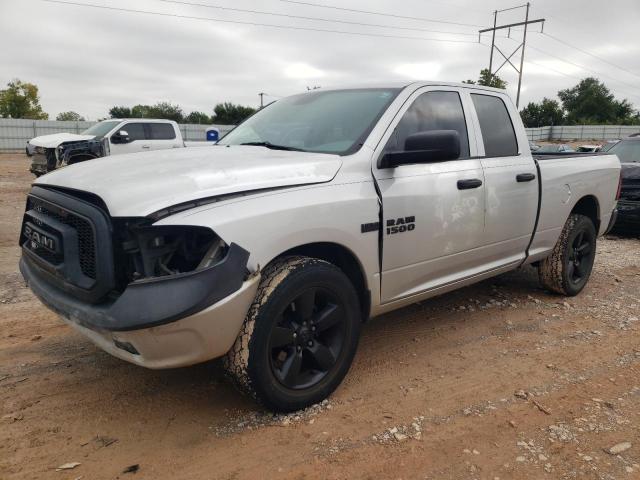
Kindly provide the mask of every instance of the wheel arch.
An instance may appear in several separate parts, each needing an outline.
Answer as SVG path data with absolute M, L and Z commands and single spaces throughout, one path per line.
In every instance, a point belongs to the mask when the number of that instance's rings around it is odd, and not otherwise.
M 591 219 L 595 227 L 597 234 L 600 230 L 600 205 L 597 198 L 593 195 L 586 195 L 579 200 L 574 206 L 570 214 L 579 214 L 584 215 Z
M 301 255 L 320 259 L 329 262 L 342 270 L 354 286 L 358 295 L 360 304 L 363 322 L 367 320 L 369 316 L 371 307 L 371 294 L 368 288 L 364 269 L 358 257 L 348 248 L 343 245 L 332 242 L 314 242 L 293 247 L 276 256 L 272 261 L 284 256 L 295 255 Z

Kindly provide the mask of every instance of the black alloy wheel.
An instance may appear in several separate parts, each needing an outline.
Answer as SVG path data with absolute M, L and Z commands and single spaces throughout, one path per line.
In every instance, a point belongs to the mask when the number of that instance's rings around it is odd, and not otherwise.
M 311 286 L 307 288 L 287 306 L 280 316 L 279 322 L 273 326 L 269 341 L 270 349 L 270 365 L 275 376 L 285 387 L 292 389 L 303 389 L 311 387 L 321 381 L 335 365 L 343 346 L 346 334 L 345 321 L 345 307 L 341 299 L 334 293 L 324 288 Z

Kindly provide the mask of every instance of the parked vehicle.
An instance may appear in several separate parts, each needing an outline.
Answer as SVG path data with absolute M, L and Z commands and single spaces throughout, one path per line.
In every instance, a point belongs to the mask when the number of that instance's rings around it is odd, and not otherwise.
M 601 146 L 599 145 L 581 145 L 580 147 L 579 145 L 575 151 L 579 153 L 587 153 L 596 152 L 600 150 Z
M 537 151 L 540 147 L 541 146 L 531 141 L 529 141 L 529 145 L 530 149 L 532 152 Z
M 82 134 L 62 133 L 41 136 L 31 139 L 28 143 L 33 149 L 32 165 L 30 171 L 39 176 L 61 167 L 105 156 L 154 150 L 181 148 L 185 146 L 181 133 L 176 122 L 168 120 L 144 119 L 110 119 L 98 123 L 86 130 Z
M 597 238 L 610 228 L 620 178 L 620 163 L 614 155 L 578 156 L 563 155 L 532 157 L 519 113 L 504 91 L 468 84 L 420 83 L 392 87 L 317 90 L 282 99 L 257 112 L 213 147 L 151 152 L 74 165 L 37 179 L 29 195 L 20 240 L 22 274 L 37 297 L 104 350 L 127 361 L 150 368 L 168 368 L 194 364 L 221 356 L 238 385 L 270 409 L 291 412 L 326 398 L 345 377 L 355 353 L 362 321 L 528 264 L 537 265 L 543 286 L 561 295 L 577 295 L 587 283 L 594 262 Z
M 640 136 L 631 136 L 620 141 L 611 148 L 608 153 L 613 155 L 617 155 L 621 163 L 622 169 L 622 176 L 621 191 L 617 209 L 618 217 L 616 225 L 623 228 L 631 228 L 640 231 Z
M 607 152 L 621 140 L 609 140 L 602 145 L 599 151 L 602 152 Z
M 546 144 L 541 146 L 536 150 L 536 154 L 541 153 L 572 153 L 576 151 L 568 145 L 564 144 Z

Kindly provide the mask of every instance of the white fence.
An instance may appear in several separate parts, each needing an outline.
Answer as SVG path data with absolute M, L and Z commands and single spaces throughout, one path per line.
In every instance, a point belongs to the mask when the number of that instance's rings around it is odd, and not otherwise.
M 37 136 L 66 132 L 71 133 L 80 133 L 98 122 L 55 121 L 41 120 L 11 119 L 4 119 L 0 118 L 0 151 L 13 151 L 24 150 L 27 141 Z M 214 125 L 180 124 L 179 126 L 185 141 L 206 141 L 206 129 L 213 126 L 219 130 L 221 136 L 225 134 L 233 128 L 233 126 L 225 125 Z
M 566 141 L 577 140 L 609 140 L 618 139 L 640 132 L 640 126 L 606 125 L 576 125 L 574 126 L 550 126 L 526 129 L 529 140 L 533 141 L 558 140 Z
M 0 151 L 14 151 L 23 150 L 27 141 L 37 136 L 63 132 L 80 133 L 97 122 L 52 121 L 44 120 L 4 119 L 0 118 Z M 576 126 L 550 126 L 526 129 L 529 140 L 535 141 L 558 140 L 568 141 L 573 140 L 608 140 L 622 138 L 640 132 L 640 126 L 600 125 L 578 125 Z M 204 141 L 206 137 L 206 128 L 215 127 L 220 131 L 221 137 L 234 127 L 227 125 L 214 125 L 180 124 L 179 126 L 185 141 Z

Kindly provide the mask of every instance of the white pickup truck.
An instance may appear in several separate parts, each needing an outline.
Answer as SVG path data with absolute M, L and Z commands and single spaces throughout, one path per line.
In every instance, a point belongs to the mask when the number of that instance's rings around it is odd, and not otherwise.
M 31 171 L 34 175 L 39 176 L 61 167 L 105 156 L 154 150 L 181 148 L 185 146 L 178 124 L 174 121 L 153 119 L 108 119 L 94 125 L 80 134 L 64 133 L 53 134 L 36 137 L 29 141 L 27 151 L 33 153 Z
M 504 91 L 471 85 L 414 82 L 408 85 L 313 91 L 279 100 L 248 119 L 210 149 L 181 149 L 119 156 L 108 162 L 86 162 L 56 171 L 36 181 L 29 195 L 20 238 L 22 274 L 38 298 L 98 345 L 117 357 L 151 369 L 190 365 L 220 356 L 238 385 L 272 410 L 287 411 L 303 408 L 328 396 L 346 375 L 355 353 L 361 325 L 367 319 L 531 263 L 539 268 L 541 284 L 560 295 L 577 295 L 588 281 L 596 253 L 596 239 L 612 225 L 620 178 L 620 163 L 614 155 L 555 155 L 532 157 L 519 114 Z

